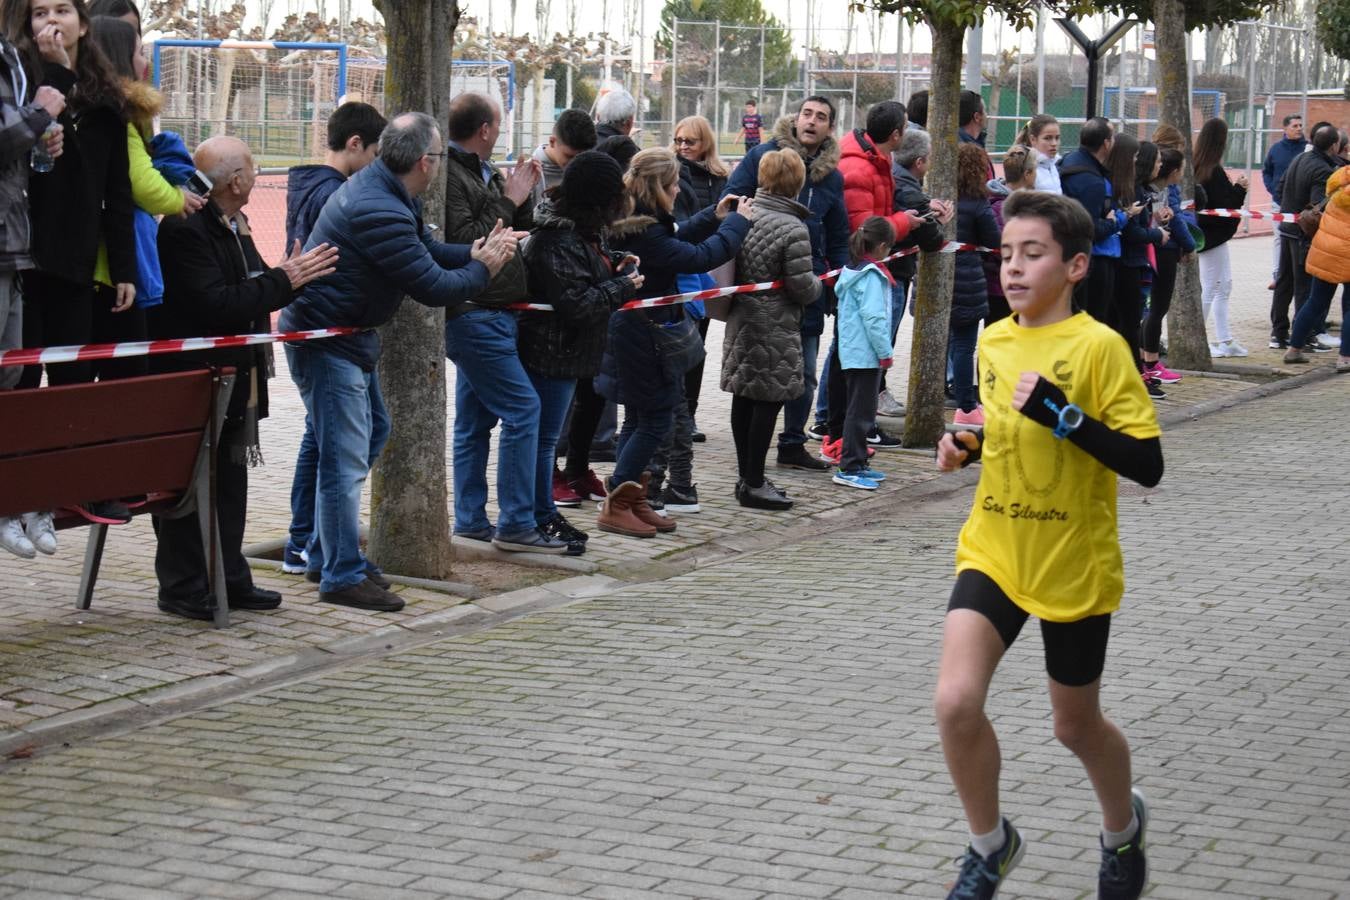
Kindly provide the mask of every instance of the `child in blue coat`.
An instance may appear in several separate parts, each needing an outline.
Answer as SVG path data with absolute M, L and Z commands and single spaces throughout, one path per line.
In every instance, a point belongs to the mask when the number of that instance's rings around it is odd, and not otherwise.
M 892 278 L 887 268 L 877 262 L 889 255 L 895 239 L 893 227 L 884 217 L 874 216 L 866 219 L 850 239 L 851 264 L 841 273 L 835 288 L 837 300 L 837 338 L 839 361 L 847 386 L 847 408 L 842 429 L 842 447 L 838 470 L 833 477 L 834 483 L 866 490 L 875 490 L 885 474 L 868 468 L 867 435 L 876 415 L 881 371 L 889 368 L 892 362 L 892 345 L 890 327 Z

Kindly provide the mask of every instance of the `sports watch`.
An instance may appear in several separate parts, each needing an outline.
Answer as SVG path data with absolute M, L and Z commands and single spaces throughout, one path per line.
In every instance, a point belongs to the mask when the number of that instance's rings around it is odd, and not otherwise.
M 1085 418 L 1085 414 L 1080 407 L 1072 403 L 1068 403 L 1059 410 L 1057 424 L 1052 431 L 1054 438 L 1063 439 L 1078 429 L 1082 424 Z

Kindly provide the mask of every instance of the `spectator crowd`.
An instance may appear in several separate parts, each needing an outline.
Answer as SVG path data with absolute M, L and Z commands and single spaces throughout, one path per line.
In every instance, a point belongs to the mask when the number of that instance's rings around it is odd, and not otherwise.
M 289 170 L 285 258 L 271 267 L 257 253 L 245 211 L 259 171 L 245 141 L 219 134 L 191 149 L 154 125 L 163 99 L 147 84 L 139 12 L 131 0 L 24 0 L 6 3 L 0 51 L 0 190 L 4 248 L 0 281 L 0 349 L 266 331 L 275 312 L 284 331 L 351 326 L 351 335 L 284 345 L 289 372 L 307 412 L 294 475 L 284 568 L 317 583 L 323 602 L 390 612 L 403 604 L 359 544 L 360 492 L 391 431 L 378 377 L 380 331 L 406 298 L 445 311 L 445 355 L 454 364 L 453 527 L 455 538 L 518 553 L 583 554 L 590 536 L 562 513 L 598 501 L 596 529 L 645 539 L 678 530 L 680 516 L 700 512 L 694 446 L 705 439 L 698 416 L 709 319 L 725 322 L 718 383 L 730 395 L 739 505 L 788 511 L 794 499 L 766 476 L 766 463 L 820 474 L 841 487 L 874 491 L 885 477 L 875 451 L 900 444 L 877 419 L 904 415 L 889 372 L 898 328 L 913 295 L 915 260 L 894 251 L 940 249 L 952 220 L 959 243 L 999 249 L 1006 203 L 1022 191 L 1063 194 L 1085 209 L 1092 226 L 1090 259 L 1074 303 L 1123 338 L 1138 378 L 1156 401 L 1182 377 L 1163 364 L 1162 328 L 1182 261 L 1197 256 L 1213 356 L 1246 356 L 1231 330 L 1229 245 L 1238 221 L 1202 213 L 1241 206 L 1248 183 L 1225 173 L 1226 123 L 1206 121 L 1191 150 L 1197 186 L 1194 210 L 1180 200 L 1187 138 L 1165 125 L 1144 142 L 1097 117 L 1081 127 L 1078 146 L 1061 156 L 1059 121 L 1034 115 L 996 170 L 985 147 L 986 109 L 978 92 L 960 96 L 956 197 L 930 198 L 924 186 L 932 151 L 927 92 L 874 104 L 861 127 L 841 133 L 832 100 L 808 96 L 793 113 L 766 123 L 751 99 L 739 123 L 746 154 L 733 169 L 719 158 L 715 130 L 701 115 L 678 121 L 671 146 L 639 150 L 633 136 L 637 102 L 621 89 L 603 95 L 592 114 L 563 111 L 546 142 L 507 171 L 492 162 L 503 113 L 495 99 L 468 92 L 451 101 L 446 133 L 421 112 L 386 118 L 366 103 L 346 102 L 330 116 L 324 162 Z M 1344 132 L 1289 117 L 1262 173 L 1281 210 L 1301 217 L 1279 225 L 1272 275 L 1271 341 L 1292 365 L 1339 346 L 1339 370 L 1350 369 L 1350 347 L 1327 336 L 1329 306 L 1337 286 L 1350 280 L 1350 208 Z M 238 372 L 217 454 L 220 526 L 230 607 L 272 610 L 282 598 L 253 584 L 241 552 L 249 467 L 260 462 L 259 421 L 267 416 L 271 349 L 252 347 L 45 367 L 47 385 L 76 384 L 212 364 Z M 976 361 L 981 330 L 1011 315 L 995 253 L 959 250 L 950 310 L 946 385 L 956 428 L 979 430 L 985 421 Z M 156 521 L 160 608 L 189 618 L 211 618 L 205 566 L 195 518 Z M 57 550 L 51 510 L 0 519 L 0 546 L 23 557 Z M 621 309 L 629 301 L 751 281 L 778 283 L 772 290 L 711 301 Z M 137 498 L 92 498 L 77 511 L 93 522 L 125 523 Z M 446 185 L 444 230 L 424 225 L 421 197 L 442 176 Z M 0 389 L 39 387 L 43 366 L 0 369 Z M 495 485 L 487 479 L 493 430 L 497 439 Z M 608 453 L 614 470 L 603 478 L 593 464 Z

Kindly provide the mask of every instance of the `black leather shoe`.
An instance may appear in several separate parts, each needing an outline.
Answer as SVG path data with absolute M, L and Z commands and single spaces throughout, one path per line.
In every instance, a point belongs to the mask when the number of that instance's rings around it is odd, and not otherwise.
M 211 599 L 206 596 L 191 599 L 168 596 L 160 596 L 157 605 L 161 611 L 186 618 L 201 621 L 212 621 L 214 617 L 214 610 Z
M 742 486 L 737 498 L 742 507 L 779 511 L 790 509 L 793 505 L 793 501 L 780 492 L 770 482 L 766 481 L 758 487 Z
M 249 592 L 228 596 L 228 607 L 233 610 L 244 610 L 263 611 L 276 609 L 281 605 L 282 595 L 278 592 L 269 590 L 254 586 Z
M 336 591 L 321 591 L 318 598 L 323 602 L 365 610 L 384 612 L 396 612 L 404 608 L 404 601 L 399 596 L 380 587 L 367 577 L 359 583 Z
M 829 464 L 809 454 L 803 445 L 784 445 L 779 448 L 776 461 L 777 466 L 810 471 L 824 472 L 832 468 Z

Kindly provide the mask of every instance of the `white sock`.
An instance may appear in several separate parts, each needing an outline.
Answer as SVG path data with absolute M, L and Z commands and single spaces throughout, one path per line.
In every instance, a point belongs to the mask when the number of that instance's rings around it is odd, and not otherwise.
M 985 834 L 979 835 L 972 833 L 970 843 L 972 848 L 982 856 L 988 857 L 1004 847 L 1007 840 L 1003 821 L 1001 817 L 998 826 L 993 830 Z
M 1130 842 L 1135 836 L 1139 828 L 1139 820 L 1136 812 L 1125 830 L 1118 832 L 1111 832 L 1103 828 L 1101 835 L 1103 847 L 1108 850 L 1116 850 Z

